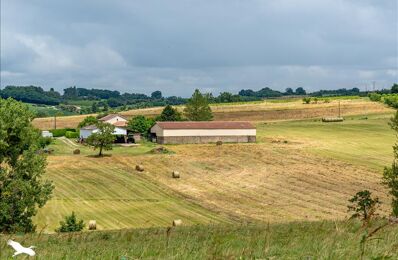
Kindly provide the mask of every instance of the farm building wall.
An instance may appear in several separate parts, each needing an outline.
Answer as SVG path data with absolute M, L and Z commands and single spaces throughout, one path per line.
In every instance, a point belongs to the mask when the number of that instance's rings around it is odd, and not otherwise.
M 94 132 L 94 129 L 80 129 L 80 138 L 86 139 L 87 138 Z
M 205 137 L 212 136 L 222 136 L 220 137 L 227 136 L 256 136 L 256 129 L 163 129 L 163 131 L 159 131 L 157 132 L 157 136 L 162 136 L 166 137 L 173 136 L 178 136 L 176 137 L 183 136 L 189 137 L 196 136 L 201 136 Z
M 251 142 L 255 142 L 256 140 L 256 136 L 250 136 L 246 135 L 234 136 L 230 135 L 228 136 L 157 136 L 157 143 L 162 144 L 177 144 L 200 143 L 214 143 L 218 141 L 221 141 L 226 143 L 241 142 L 239 143 L 247 142 L 245 143 Z

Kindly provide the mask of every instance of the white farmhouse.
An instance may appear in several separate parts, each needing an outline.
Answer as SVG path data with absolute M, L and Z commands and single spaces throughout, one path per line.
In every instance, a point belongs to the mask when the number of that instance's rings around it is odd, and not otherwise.
M 126 142 L 127 138 L 127 119 L 117 114 L 111 114 L 99 119 L 101 121 L 111 124 L 115 126 L 115 129 L 113 134 L 119 136 L 123 136 Z M 80 129 L 80 138 L 83 140 L 89 137 L 90 135 L 99 131 L 97 127 L 94 125 L 90 125 Z
M 186 122 L 157 122 L 151 129 L 152 138 L 156 140 L 157 143 L 164 144 L 198 143 L 208 143 L 220 141 L 225 142 L 256 142 L 256 128 L 249 122 L 216 121 L 205 121 L 199 122 L 188 121 Z

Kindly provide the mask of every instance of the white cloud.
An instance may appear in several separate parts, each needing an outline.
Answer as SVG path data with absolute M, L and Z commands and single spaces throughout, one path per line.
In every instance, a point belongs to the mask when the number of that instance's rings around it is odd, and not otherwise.
M 13 84 L 34 84 L 61 89 L 71 85 L 86 87 L 111 88 L 123 91 L 148 93 L 159 88 L 167 95 L 189 95 L 195 87 L 217 92 L 226 90 L 237 91 L 243 88 L 259 88 L 267 86 L 283 90 L 287 87 L 303 86 L 308 89 L 352 87 L 376 80 L 385 87 L 397 81 L 397 1 L 345 0 L 288 0 L 272 1 L 250 0 L 243 1 L 215 0 L 171 0 L 166 3 L 160 0 L 136 1 L 96 1 L 92 0 L 72 1 L 13 0 L 2 1 L 1 16 L 1 39 L 2 85 Z

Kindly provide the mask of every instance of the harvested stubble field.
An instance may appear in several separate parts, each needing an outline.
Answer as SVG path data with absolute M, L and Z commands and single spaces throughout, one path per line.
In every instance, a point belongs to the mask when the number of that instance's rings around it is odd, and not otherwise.
M 111 229 L 133 227 L 167 226 L 174 219 L 182 219 L 185 224 L 238 222 L 244 220 L 266 221 L 271 223 L 307 220 L 342 219 L 347 218 L 347 200 L 359 190 L 370 189 L 384 202 L 381 211 L 385 215 L 389 209 L 389 200 L 380 182 L 382 166 L 389 165 L 392 160 L 392 147 L 394 135 L 387 125 L 390 114 L 369 116 L 366 120 L 361 117 L 350 118 L 342 123 L 325 124 L 318 120 L 283 122 L 270 124 L 258 123 L 259 142 L 254 144 L 194 145 L 180 145 L 166 146 L 175 154 L 150 154 L 153 144 L 145 143 L 137 147 L 118 147 L 107 153 L 113 155 L 102 158 L 91 157 L 97 153 L 80 144 L 81 155 L 72 155 L 74 146 L 59 138 L 53 145 L 55 153 L 49 156 L 47 177 L 53 180 L 56 187 L 53 199 L 39 212 L 36 223 L 47 231 L 53 231 L 61 218 L 73 210 L 85 220 L 96 219 L 99 229 Z M 136 164 L 143 164 L 146 170 L 139 174 L 135 169 Z M 174 179 L 170 176 L 175 169 L 181 173 L 181 179 Z
M 338 113 L 338 100 L 333 100 L 329 103 L 303 104 L 301 100 L 280 103 L 269 101 L 249 103 L 229 104 L 219 104 L 211 106 L 215 120 L 228 120 L 237 121 L 241 120 L 256 121 L 270 121 L 313 118 L 328 116 L 336 116 Z M 382 104 L 375 102 L 371 102 L 367 99 L 350 99 L 348 100 L 341 100 L 341 112 L 343 116 L 352 115 L 372 114 L 379 113 L 384 113 L 394 111 Z M 57 128 L 62 128 L 69 127 L 74 128 L 88 115 L 81 115 L 77 116 L 57 117 Z M 149 108 L 126 111 L 119 113 L 129 118 L 136 115 L 144 115 L 152 117 L 160 114 L 163 108 L 157 107 L 155 108 Z M 38 118 L 33 121 L 35 126 L 41 129 L 52 129 L 54 126 L 54 118 Z M 181 112 L 184 108 L 180 106 L 178 108 Z

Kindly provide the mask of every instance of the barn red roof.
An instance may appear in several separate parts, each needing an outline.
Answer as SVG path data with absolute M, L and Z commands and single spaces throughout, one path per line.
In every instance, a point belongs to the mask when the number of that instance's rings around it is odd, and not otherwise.
M 126 127 L 128 123 L 129 122 L 123 121 L 116 121 L 118 122 L 114 122 L 113 125 L 117 127 Z
M 182 122 L 158 122 L 156 123 L 160 128 L 165 129 L 255 129 L 255 126 L 253 125 L 249 122 L 245 122 L 223 121 L 184 121 Z

